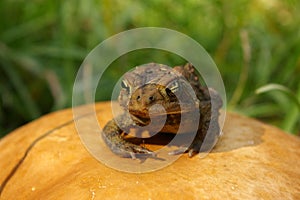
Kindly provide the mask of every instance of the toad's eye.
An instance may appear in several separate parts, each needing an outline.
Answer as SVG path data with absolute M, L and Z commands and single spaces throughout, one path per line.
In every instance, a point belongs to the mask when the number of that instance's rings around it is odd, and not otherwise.
M 171 98 L 176 98 L 176 96 L 172 91 L 171 89 L 167 88 L 166 87 L 165 91 L 167 95 Z
M 168 88 L 170 88 L 170 90 L 174 93 L 178 90 L 179 86 L 178 82 L 176 81 L 175 81 L 169 85 Z
M 123 80 L 121 83 L 121 87 L 123 88 L 127 88 L 128 87 L 127 83 Z
M 130 89 L 126 81 L 123 80 L 121 83 L 121 87 L 127 90 L 128 93 Z

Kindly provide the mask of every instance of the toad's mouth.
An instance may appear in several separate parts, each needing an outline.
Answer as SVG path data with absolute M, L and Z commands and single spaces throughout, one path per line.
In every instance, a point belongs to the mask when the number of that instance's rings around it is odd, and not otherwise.
M 160 104 L 156 104 L 150 107 L 146 107 L 139 109 L 129 108 L 129 113 L 137 117 L 148 118 L 150 118 L 150 114 L 152 117 L 156 117 L 167 115 L 181 114 L 193 112 L 199 112 L 199 106 L 197 105 L 185 104 L 181 104 L 181 106 L 170 106 L 166 108 L 166 107 Z

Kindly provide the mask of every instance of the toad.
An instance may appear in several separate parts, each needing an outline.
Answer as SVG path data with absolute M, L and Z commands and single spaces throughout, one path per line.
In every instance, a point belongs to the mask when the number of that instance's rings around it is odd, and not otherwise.
M 209 133 L 208 146 L 213 146 L 220 133 L 220 129 L 218 121 L 219 111 L 222 105 L 222 101 L 218 93 L 213 89 L 200 84 L 200 77 L 197 73 L 193 65 L 189 63 L 183 66 L 177 66 L 173 68 L 160 64 L 150 63 L 136 67 L 133 71 L 126 72 L 121 83 L 122 88 L 119 95 L 119 103 L 125 111 L 122 115 L 118 116 L 107 123 L 104 127 L 102 132 L 102 136 L 105 142 L 112 152 L 122 157 L 130 157 L 134 159 L 139 155 L 157 156 L 154 152 L 140 144 L 135 144 L 125 139 L 125 135 L 129 133 L 131 129 L 138 129 L 138 127 L 148 127 L 147 125 L 151 124 L 149 132 L 157 132 L 157 128 L 160 132 L 177 134 L 179 130 L 185 133 L 196 132 L 189 145 L 185 146 L 183 145 L 177 150 L 170 152 L 170 154 L 179 154 L 187 152 L 190 158 L 199 152 L 205 138 Z M 161 127 L 160 123 L 165 118 L 164 124 Z

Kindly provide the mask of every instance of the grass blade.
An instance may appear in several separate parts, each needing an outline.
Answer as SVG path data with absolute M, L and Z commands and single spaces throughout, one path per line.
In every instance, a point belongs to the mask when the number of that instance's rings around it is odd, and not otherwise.
M 294 102 L 294 105 L 292 105 L 283 121 L 282 126 L 283 129 L 289 132 L 294 132 L 296 135 L 298 130 L 294 130 L 295 125 L 296 127 L 297 121 L 300 119 L 298 118 L 300 111 L 300 101 L 296 95 L 288 88 L 282 85 L 278 84 L 269 84 L 259 88 L 255 91 L 257 95 L 258 94 L 266 93 L 272 91 L 279 91 L 287 95 L 292 102 Z M 300 88 L 299 87 L 298 96 L 299 96 L 300 92 Z
M 282 85 L 278 84 L 275 84 L 271 83 L 273 84 L 268 84 L 257 89 L 256 89 L 255 93 L 258 94 L 260 94 L 276 90 L 282 92 L 288 96 L 297 106 L 300 113 L 300 102 L 294 93 L 288 88 Z

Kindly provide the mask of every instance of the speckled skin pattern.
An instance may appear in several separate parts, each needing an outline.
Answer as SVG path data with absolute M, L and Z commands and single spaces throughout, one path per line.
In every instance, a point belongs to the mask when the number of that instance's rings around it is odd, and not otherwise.
M 182 124 L 181 132 L 187 133 L 197 131 L 192 141 L 187 147 L 183 145 L 177 150 L 170 152 L 170 154 L 179 154 L 187 152 L 190 157 L 199 152 L 205 136 L 209 133 L 210 137 L 207 141 L 212 146 L 220 134 L 220 130 L 218 121 L 219 111 L 222 105 L 222 100 L 216 91 L 201 85 L 197 74 L 194 67 L 189 63 L 183 66 L 177 66 L 173 68 L 164 65 L 153 63 L 136 67 L 133 71 L 125 73 L 122 83 L 122 88 L 119 95 L 119 102 L 125 111 L 122 115 L 118 116 L 107 123 L 102 132 L 103 139 L 112 152 L 122 157 L 127 157 L 136 158 L 136 156 L 143 155 L 155 156 L 154 152 L 140 145 L 132 143 L 124 138 L 127 133 L 129 133 L 130 129 L 146 126 L 150 123 L 155 127 L 155 123 L 161 121 L 162 113 L 161 107 L 154 107 L 158 104 L 164 108 L 164 116 L 166 113 L 166 120 L 160 132 L 167 133 L 178 133 L 179 124 Z M 197 124 L 196 130 L 189 130 Z M 196 111 L 200 118 L 195 117 Z M 181 118 L 184 114 L 185 118 Z

